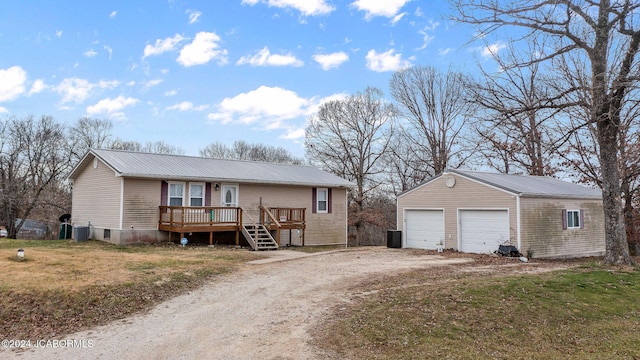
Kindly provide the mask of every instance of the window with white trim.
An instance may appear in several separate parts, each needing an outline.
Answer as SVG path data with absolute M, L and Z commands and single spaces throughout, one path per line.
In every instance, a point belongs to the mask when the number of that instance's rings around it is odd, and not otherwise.
M 316 194 L 316 204 L 317 204 L 316 208 L 318 213 L 327 213 L 328 211 L 328 189 L 326 188 L 318 188 Z
M 168 202 L 169 206 L 183 206 L 184 192 L 185 184 L 180 182 L 170 182 L 169 185 L 168 198 Z
M 567 229 L 577 229 L 581 228 L 581 221 L 580 210 L 567 210 L 566 213 L 566 219 Z
M 190 183 L 189 188 L 189 197 L 190 201 L 189 202 L 190 206 L 195 207 L 204 206 L 205 187 L 205 183 Z

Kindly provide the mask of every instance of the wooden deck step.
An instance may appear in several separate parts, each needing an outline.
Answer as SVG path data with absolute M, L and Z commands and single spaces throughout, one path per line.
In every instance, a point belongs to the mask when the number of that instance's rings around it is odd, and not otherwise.
M 249 243 L 254 250 L 271 250 L 278 249 L 278 245 L 270 233 L 263 225 L 259 224 L 256 225 L 250 224 L 243 225 L 242 233 Z

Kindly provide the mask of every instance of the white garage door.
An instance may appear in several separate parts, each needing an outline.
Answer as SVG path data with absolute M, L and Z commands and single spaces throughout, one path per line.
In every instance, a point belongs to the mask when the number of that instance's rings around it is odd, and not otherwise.
M 460 249 L 462 252 L 475 253 L 492 253 L 498 249 L 499 245 L 504 244 L 509 240 L 509 223 L 508 212 L 505 210 L 459 210 L 460 220 L 461 244 Z
M 444 216 L 442 210 L 407 210 L 405 213 L 406 228 L 405 226 L 405 237 L 406 241 L 404 247 L 408 248 L 429 249 L 433 250 L 437 249 L 437 244 L 444 240 Z

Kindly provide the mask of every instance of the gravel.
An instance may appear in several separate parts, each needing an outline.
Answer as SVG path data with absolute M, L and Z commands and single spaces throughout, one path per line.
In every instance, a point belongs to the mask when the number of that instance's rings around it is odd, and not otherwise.
M 347 302 L 357 291 L 354 285 L 372 275 L 393 274 L 405 271 L 475 261 L 472 257 L 457 256 L 449 257 L 436 254 L 375 247 L 309 254 L 284 250 L 273 252 L 272 259 L 245 264 L 240 271 L 220 277 L 199 289 L 177 297 L 158 305 L 149 311 L 98 328 L 69 335 L 62 340 L 73 340 L 72 346 L 40 348 L 20 352 L 4 351 L 1 357 L 10 356 L 23 359 L 272 359 L 316 359 L 324 357 L 321 351 L 308 344 L 310 330 L 338 305 Z

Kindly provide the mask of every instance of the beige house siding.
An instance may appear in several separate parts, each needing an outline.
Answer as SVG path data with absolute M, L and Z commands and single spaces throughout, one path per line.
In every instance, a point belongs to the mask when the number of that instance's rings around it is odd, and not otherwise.
M 305 245 L 316 245 L 345 244 L 347 235 L 346 193 L 346 189 L 332 188 L 332 213 L 312 213 L 312 187 L 266 185 L 240 184 L 238 197 L 240 204 L 246 211 L 250 211 L 252 216 L 257 219 L 257 211 L 262 197 L 262 204 L 267 207 L 280 207 L 305 208 L 306 226 L 304 236 Z M 212 191 L 212 204 L 221 200 L 218 192 Z M 292 239 L 292 244 L 300 244 L 295 230 L 291 233 Z M 289 242 L 289 234 L 282 234 L 281 245 Z
M 123 223 L 123 229 L 154 230 L 158 229 L 160 200 L 161 194 L 161 180 L 134 179 L 126 178 L 124 185 L 124 200 Z
M 517 202 L 514 195 L 499 189 L 453 174 L 446 174 L 438 178 L 398 197 L 397 202 L 397 229 L 404 230 L 404 211 L 414 209 L 444 209 L 445 235 L 445 248 L 459 249 L 458 216 L 458 210 L 478 210 L 491 209 L 508 210 L 509 216 L 510 235 L 513 245 L 517 245 Z M 457 180 L 452 188 L 446 185 L 446 179 L 451 176 Z M 403 245 L 405 242 L 405 232 L 403 231 Z
M 582 200 L 539 198 L 521 198 L 522 245 L 521 252 L 531 254 L 535 257 L 548 257 L 589 256 L 602 255 L 605 249 L 604 234 L 604 221 L 602 204 L 601 200 Z M 571 210 L 583 210 L 584 229 L 563 229 L 562 209 Z
M 122 178 L 116 177 L 114 172 L 103 163 L 98 161 L 95 169 L 92 162 L 89 163 L 77 178 L 74 178 L 72 194 L 72 222 L 74 226 L 87 226 L 90 222 L 93 227 L 120 229 L 120 202 L 121 182 Z

